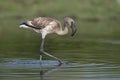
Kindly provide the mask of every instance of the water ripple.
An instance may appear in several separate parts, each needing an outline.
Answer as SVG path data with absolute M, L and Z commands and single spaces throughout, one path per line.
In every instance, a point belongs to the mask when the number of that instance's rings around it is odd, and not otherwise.
M 120 66 L 113 65 L 104 63 L 78 63 L 68 62 L 64 62 L 66 63 L 60 66 L 56 66 L 58 65 L 58 62 L 53 60 L 43 60 L 42 63 L 42 68 L 40 68 L 39 60 L 29 59 L 4 59 L 2 63 L 0 63 L 1 73 L 0 72 L 0 77 L 7 77 L 7 79 L 2 79 L 5 80 L 9 79 L 9 77 L 16 79 L 15 77 L 17 76 L 19 79 L 26 80 L 30 80 L 34 79 L 39 80 L 39 77 L 44 77 L 45 80 L 76 80 L 119 80 L 120 78 L 120 70 L 119 72 Z M 39 76 L 39 70 L 41 74 Z

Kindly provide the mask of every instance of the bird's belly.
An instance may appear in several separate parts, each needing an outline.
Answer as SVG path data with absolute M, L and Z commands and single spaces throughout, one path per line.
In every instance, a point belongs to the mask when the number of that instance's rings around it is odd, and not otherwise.
M 50 25 L 47 26 L 40 31 L 45 32 L 49 34 L 52 33 L 54 33 L 54 27 Z
M 51 29 L 53 28 L 48 27 L 47 28 L 39 29 L 41 30 L 33 29 L 33 30 L 38 33 L 45 33 L 48 34 L 53 33 L 55 32 Z
M 38 33 L 44 33 L 48 34 L 56 32 L 55 31 L 55 25 L 54 27 L 55 22 L 51 22 L 50 24 L 39 30 L 37 29 L 33 29 Z

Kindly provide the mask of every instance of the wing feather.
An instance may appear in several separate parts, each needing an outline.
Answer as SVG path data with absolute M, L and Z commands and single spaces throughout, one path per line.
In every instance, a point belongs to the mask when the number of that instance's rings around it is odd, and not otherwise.
M 31 20 L 31 24 L 36 27 L 40 29 L 44 28 L 45 26 L 49 25 L 50 22 L 54 21 L 54 19 L 47 17 L 40 17 L 36 18 L 33 18 L 35 19 Z

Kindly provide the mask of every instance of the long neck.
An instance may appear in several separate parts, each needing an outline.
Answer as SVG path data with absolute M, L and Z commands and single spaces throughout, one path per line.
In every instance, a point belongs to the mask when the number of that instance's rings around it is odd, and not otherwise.
M 59 31 L 57 31 L 57 34 L 60 35 L 64 35 L 68 33 L 68 29 L 66 25 L 66 24 L 65 22 L 63 28 L 60 23 L 59 25 L 60 27 Z

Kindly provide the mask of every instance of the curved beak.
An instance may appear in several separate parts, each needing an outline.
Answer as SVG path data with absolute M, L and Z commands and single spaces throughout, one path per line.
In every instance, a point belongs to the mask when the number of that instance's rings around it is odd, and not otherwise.
M 71 22 L 71 27 L 72 31 L 71 36 L 74 36 L 77 30 L 76 26 L 75 26 L 74 22 Z

